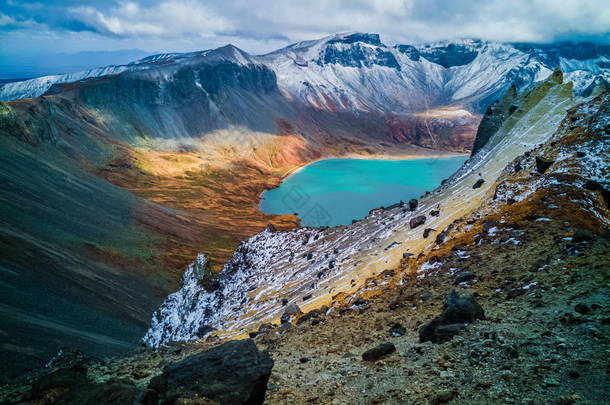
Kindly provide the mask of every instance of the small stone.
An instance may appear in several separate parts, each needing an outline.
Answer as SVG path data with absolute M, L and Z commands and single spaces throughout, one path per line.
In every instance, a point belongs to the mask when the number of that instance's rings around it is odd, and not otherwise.
M 568 376 L 571 378 L 579 378 L 581 374 L 576 370 L 572 369 L 568 371 Z
M 574 309 L 576 312 L 581 314 L 584 315 L 590 312 L 590 307 L 583 303 L 578 303 L 574 308 Z
M 481 187 L 484 184 L 485 180 L 483 179 L 478 179 L 474 184 L 472 187 L 473 189 L 477 189 Z
M 300 363 L 306 363 L 310 361 L 310 358 L 304 357 L 303 357 L 299 359 Z
M 440 213 L 440 211 L 438 210 L 431 210 L 429 213 L 429 215 L 435 217 L 439 215 Z
M 135 379 L 141 379 L 150 376 L 150 373 L 146 371 L 141 370 L 137 370 L 132 373 L 132 377 Z
M 403 336 L 406 332 L 406 328 L 401 325 L 397 323 L 395 323 L 388 331 L 391 336 L 396 337 Z
M 432 294 L 430 292 L 426 291 L 425 291 L 420 294 L 419 298 L 421 302 L 425 302 L 426 301 L 432 297 Z
M 547 159 L 536 156 L 535 161 L 536 159 L 536 168 L 538 172 L 538 173 L 542 174 L 546 172 L 550 166 L 554 163 L 554 160 Z
M 275 326 L 272 324 L 268 323 L 265 323 L 261 324 L 258 330 L 259 334 L 262 333 L 266 332 L 273 329 Z
M 516 289 L 511 289 L 506 292 L 506 298 L 508 299 L 512 299 L 525 294 L 526 292 L 526 290 L 519 288 L 514 288 Z
M 545 386 L 550 387 L 557 387 L 561 385 L 559 381 L 555 379 L 549 378 L 547 379 L 545 379 L 544 382 Z
M 514 378 L 514 377 L 513 373 L 507 370 L 505 370 L 500 373 L 500 378 L 505 381 L 508 382 L 512 381 Z
M 576 312 L 568 312 L 563 315 L 559 319 L 561 323 L 568 325 L 572 325 L 579 324 L 583 322 L 584 322 L 583 316 L 580 313 Z
M 383 357 L 396 351 L 395 345 L 389 342 L 386 342 L 374 348 L 368 350 L 362 354 L 362 359 L 365 361 L 373 362 L 378 360 Z
M 473 296 L 459 296 L 455 290 L 451 290 L 444 304 L 444 308 L 441 315 L 422 325 L 419 331 L 419 335 L 420 343 L 431 341 L 434 343 L 442 343 L 450 340 L 469 324 L 478 319 L 485 319 L 485 315 L 483 310 Z
M 436 235 L 436 239 L 435 240 L 437 244 L 442 244 L 445 240 L 447 236 L 447 230 L 445 230 Z
M 594 240 L 597 236 L 592 232 L 588 230 L 582 229 L 577 229 L 574 233 L 574 235 L 572 239 L 572 242 L 577 243 L 588 242 Z
M 409 210 L 411 211 L 415 211 L 417 208 L 418 204 L 418 200 L 414 199 L 411 199 L 408 204 L 409 204 Z
M 449 391 L 442 391 L 434 396 L 431 400 L 430 403 L 432 405 L 438 405 L 447 403 L 452 400 L 458 395 L 457 391 L 453 390 Z
M 475 275 L 472 273 L 467 271 L 463 271 L 456 274 L 456 278 L 455 279 L 454 284 L 458 284 L 460 283 L 469 281 L 474 279 Z
M 423 238 L 428 238 L 428 237 L 430 233 L 431 232 L 436 230 L 432 228 L 425 228 L 423 234 Z

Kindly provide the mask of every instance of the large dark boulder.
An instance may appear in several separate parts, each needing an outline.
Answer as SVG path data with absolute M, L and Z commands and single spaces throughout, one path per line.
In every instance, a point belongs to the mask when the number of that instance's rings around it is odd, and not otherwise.
M 266 351 L 260 352 L 252 339 L 246 339 L 229 342 L 165 367 L 161 375 L 151 380 L 146 398 L 146 404 L 176 404 L 187 399 L 204 397 L 224 405 L 249 405 L 262 404 L 264 400 L 267 384 L 274 362 Z
M 448 297 L 445 302 L 442 314 L 431 321 L 422 325 L 419 332 L 420 342 L 431 341 L 435 343 L 442 343 L 450 340 L 470 323 L 480 319 L 485 319 L 485 315 L 482 308 L 472 296 L 460 296 L 453 290 L 451 290 Z

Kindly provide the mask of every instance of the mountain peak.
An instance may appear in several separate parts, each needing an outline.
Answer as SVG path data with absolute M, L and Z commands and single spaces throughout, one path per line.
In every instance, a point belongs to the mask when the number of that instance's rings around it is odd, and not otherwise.
M 239 48 L 231 44 L 223 46 L 210 51 L 205 54 L 207 61 L 224 61 L 231 62 L 243 65 L 254 64 L 258 64 L 251 55 Z
M 367 44 L 377 46 L 385 46 L 380 40 L 379 34 L 368 33 L 354 32 L 347 33 L 337 34 L 325 43 L 330 44 L 339 43 L 352 44 L 358 42 L 366 43 Z

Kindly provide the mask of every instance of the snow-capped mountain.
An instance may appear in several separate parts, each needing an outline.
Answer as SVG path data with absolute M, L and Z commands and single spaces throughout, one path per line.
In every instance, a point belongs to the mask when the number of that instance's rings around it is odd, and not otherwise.
M 178 68 L 195 63 L 230 59 L 242 64 L 263 64 L 275 72 L 279 87 L 287 99 L 302 102 L 317 108 L 331 111 L 344 110 L 379 111 L 398 113 L 418 111 L 437 106 L 459 103 L 480 111 L 512 83 L 522 88 L 545 78 L 558 66 L 564 71 L 567 80 L 574 81 L 576 93 L 585 92 L 595 80 L 610 78 L 610 48 L 606 46 L 584 43 L 577 44 L 563 43 L 545 45 L 500 43 L 477 40 L 443 41 L 429 44 L 385 46 L 377 34 L 350 33 L 330 36 L 319 40 L 300 42 L 262 56 L 252 56 L 232 46 L 224 47 L 214 51 L 163 54 L 151 56 L 126 65 L 112 66 L 64 75 L 48 76 L 0 86 L 0 101 L 40 96 L 54 84 L 74 82 L 89 78 L 143 70 L 153 70 L 170 66 Z
M 576 94 L 589 94 L 596 85 L 606 85 L 610 80 L 610 52 L 606 46 L 590 44 L 558 44 L 550 45 L 508 44 L 475 40 L 447 41 L 430 44 L 385 46 L 377 34 L 350 33 L 329 36 L 322 39 L 297 43 L 265 55 L 251 55 L 231 45 L 201 52 L 164 54 L 151 56 L 123 66 L 113 66 L 70 75 L 46 77 L 0 86 L 0 101 L 44 94 L 57 94 L 105 112 L 119 139 L 139 139 L 142 134 L 160 138 L 200 138 L 214 131 L 232 129 L 276 134 L 286 129 L 301 134 L 319 149 L 328 150 L 339 137 L 349 138 L 352 145 L 389 143 L 464 152 L 470 149 L 481 115 L 492 101 L 496 99 L 513 83 L 520 91 L 545 78 L 556 68 L 564 70 L 566 80 L 573 81 Z M 291 124 L 282 130 L 277 124 L 282 122 Z

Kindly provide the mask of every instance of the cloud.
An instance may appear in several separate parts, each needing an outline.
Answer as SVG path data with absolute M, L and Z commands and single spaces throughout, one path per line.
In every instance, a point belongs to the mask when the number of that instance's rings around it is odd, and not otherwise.
M 70 7 L 67 12 L 74 18 L 82 22 L 93 30 L 103 34 L 122 36 L 160 36 L 172 38 L 187 35 L 209 36 L 214 35 L 218 32 L 232 28 L 226 20 L 209 9 L 202 2 L 195 0 L 170 0 L 147 6 L 143 6 L 134 1 L 124 2 L 118 6 L 102 12 L 93 6 Z
M 90 33 L 87 46 L 96 41 L 113 49 L 127 43 L 129 48 L 136 44 L 147 49 L 164 50 L 201 49 L 231 42 L 252 52 L 262 52 L 297 41 L 317 38 L 338 32 L 361 31 L 380 33 L 385 43 L 407 43 L 471 37 L 503 41 L 545 42 L 570 39 L 591 39 L 610 42 L 610 8 L 605 0 L 514 0 L 510 2 L 503 0 L 318 0 L 299 1 L 279 0 L 137 0 L 47 0 L 38 3 L 7 0 L 0 8 L 0 36 L 10 39 L 6 32 L 20 30 L 38 38 L 42 28 L 65 38 L 74 47 L 78 46 L 71 34 L 83 32 Z

